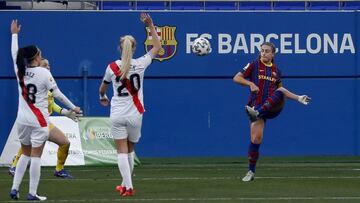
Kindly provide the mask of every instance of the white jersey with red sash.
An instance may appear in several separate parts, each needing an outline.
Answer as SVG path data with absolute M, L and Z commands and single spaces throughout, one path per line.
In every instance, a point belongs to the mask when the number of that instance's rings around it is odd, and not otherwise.
M 125 117 L 134 116 L 143 114 L 145 110 L 143 100 L 143 83 L 144 73 L 146 69 L 152 62 L 152 58 L 149 53 L 137 59 L 132 59 L 129 71 L 126 77 L 122 81 L 120 78 L 121 73 L 120 68 L 122 63 L 120 59 L 113 62 L 107 66 L 103 82 L 108 84 L 112 81 L 113 89 L 113 96 L 111 100 L 111 114 L 117 114 L 118 116 Z
M 37 127 L 46 127 L 49 121 L 48 102 L 48 91 L 57 88 L 56 83 L 51 74 L 47 69 L 40 67 L 36 67 L 32 68 L 26 68 L 25 76 L 21 81 L 18 77 L 19 87 L 18 85 L 19 93 L 19 102 L 17 118 L 17 122 L 25 125 Z
M 44 68 L 40 67 L 33 67 L 29 68 L 26 68 L 25 74 L 23 78 L 17 77 L 18 85 L 19 96 L 19 100 L 17 118 L 17 122 L 24 125 L 28 126 L 39 127 L 47 127 L 49 121 L 48 102 L 48 91 L 52 89 L 56 89 L 57 87 L 56 83 L 50 71 Z M 18 77 L 18 68 L 16 62 L 18 49 L 18 35 L 13 33 L 12 38 L 11 50 L 14 66 L 14 72 Z

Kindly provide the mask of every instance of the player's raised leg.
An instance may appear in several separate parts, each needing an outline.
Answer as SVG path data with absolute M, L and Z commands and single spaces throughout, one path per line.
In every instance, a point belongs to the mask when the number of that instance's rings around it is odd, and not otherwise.
M 260 118 L 268 118 L 268 116 L 273 117 L 277 116 L 280 112 L 282 109 L 284 105 L 284 93 L 280 90 L 276 90 L 271 96 L 267 98 L 265 102 L 260 106 L 255 108 L 253 107 L 246 106 L 246 111 L 251 121 L 255 121 Z

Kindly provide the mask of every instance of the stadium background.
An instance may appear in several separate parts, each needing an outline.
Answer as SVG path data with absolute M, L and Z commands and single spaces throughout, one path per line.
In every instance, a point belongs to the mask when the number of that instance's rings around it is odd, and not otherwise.
M 219 53 L 219 34 L 229 34 L 232 38 L 231 46 L 234 47 L 237 34 L 243 33 L 250 51 L 250 36 L 276 34 L 279 38 L 272 41 L 279 47 L 284 46 L 283 53 L 278 53 L 276 60 L 283 73 L 285 87 L 297 93 L 310 95 L 313 99 L 311 104 L 305 107 L 292 101 L 288 101 L 283 112 L 277 119 L 268 121 L 265 131 L 264 143 L 261 151 L 264 156 L 321 155 L 359 155 L 360 144 L 359 131 L 359 60 L 359 16 L 358 11 L 338 12 L 260 12 L 256 14 L 249 12 L 208 12 L 173 12 L 159 11 L 150 13 L 157 25 L 176 27 L 175 37 L 177 42 L 176 53 L 171 59 L 160 62 L 155 60 L 145 74 L 144 93 L 146 111 L 143 124 L 142 139 L 136 150 L 140 157 L 234 156 L 245 156 L 249 138 L 248 122 L 243 107 L 247 100 L 248 90 L 233 83 L 231 77 L 249 62 L 257 57 L 257 53 L 245 53 L 241 50 L 236 53 Z M 10 21 L 17 18 L 22 26 L 20 37 L 20 45 L 37 44 L 51 63 L 53 74 L 63 92 L 75 103 L 83 108 L 86 116 L 108 116 L 110 109 L 101 107 L 98 102 L 98 88 L 107 64 L 118 57 L 117 48 L 118 37 L 129 33 L 134 35 L 138 42 L 138 46 L 135 56 L 140 56 L 145 53 L 146 30 L 138 19 L 139 11 L 96 11 L 73 12 L 65 11 L 1 11 L 0 16 L 2 20 L 0 31 L 0 53 L 1 65 L 0 70 L 1 104 L 0 149 L 4 146 L 8 134 L 16 117 L 18 95 L 16 80 L 14 76 L 10 52 Z M 210 34 L 213 51 L 208 57 L 198 57 L 186 52 L 188 34 L 204 34 Z M 307 49 L 307 39 L 312 32 L 320 36 L 321 45 L 319 53 L 294 53 L 300 49 Z M 324 42 L 326 34 L 332 38 L 338 35 L 337 53 L 330 48 L 325 53 Z M 354 47 L 353 53 L 347 48 L 340 54 L 343 38 L 346 34 L 350 34 Z M 310 39 L 310 49 L 315 50 L 317 46 L 315 37 Z M 296 42 L 295 34 L 299 34 L 299 48 L 295 47 Z M 284 41 L 279 40 L 281 35 L 285 36 Z M 350 41 L 345 41 L 344 45 L 349 45 Z

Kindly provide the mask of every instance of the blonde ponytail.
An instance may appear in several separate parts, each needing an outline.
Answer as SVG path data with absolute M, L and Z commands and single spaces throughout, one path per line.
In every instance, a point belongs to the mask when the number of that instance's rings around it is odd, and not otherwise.
M 126 77 L 129 71 L 131 62 L 135 48 L 135 39 L 130 35 L 126 35 L 120 39 L 121 51 L 121 61 L 122 63 L 120 68 L 121 74 L 121 79 L 127 78 Z

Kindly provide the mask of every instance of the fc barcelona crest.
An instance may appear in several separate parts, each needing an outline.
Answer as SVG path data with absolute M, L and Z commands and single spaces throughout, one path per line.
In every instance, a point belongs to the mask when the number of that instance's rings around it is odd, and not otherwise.
M 155 58 L 161 62 L 164 60 L 168 60 L 169 59 L 175 55 L 177 46 L 177 42 L 175 38 L 175 33 L 176 27 L 164 26 L 162 27 L 157 27 L 155 28 L 159 37 L 160 37 L 160 42 L 162 46 L 158 54 Z M 146 52 L 150 51 L 153 46 L 152 41 L 152 37 L 150 33 L 150 29 L 146 26 L 147 37 L 145 42 L 145 46 Z

